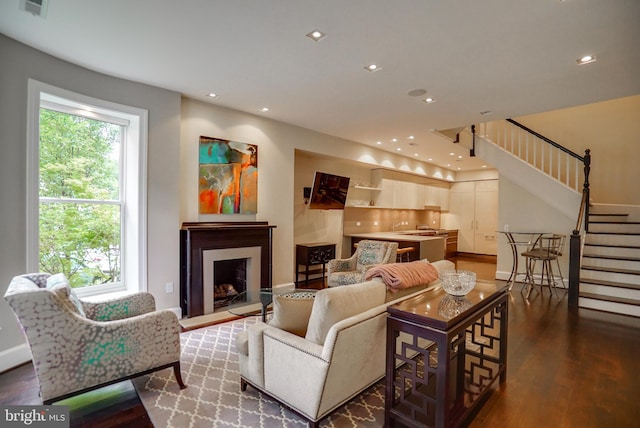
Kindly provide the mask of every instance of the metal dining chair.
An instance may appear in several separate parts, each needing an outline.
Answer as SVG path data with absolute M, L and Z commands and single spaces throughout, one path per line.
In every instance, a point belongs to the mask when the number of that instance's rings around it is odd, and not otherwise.
M 563 253 L 566 239 L 566 235 L 558 234 L 553 234 L 546 236 L 542 236 L 538 241 L 536 246 L 522 253 L 526 260 L 526 276 L 523 285 L 522 292 L 526 292 L 526 298 L 530 296 L 531 292 L 535 286 L 546 287 L 559 298 L 557 290 L 558 281 L 564 286 L 564 280 L 558 259 Z M 540 274 L 540 282 L 536 284 L 535 277 L 535 269 L 538 261 L 542 262 Z M 554 260 L 558 271 L 554 272 L 553 264 Z

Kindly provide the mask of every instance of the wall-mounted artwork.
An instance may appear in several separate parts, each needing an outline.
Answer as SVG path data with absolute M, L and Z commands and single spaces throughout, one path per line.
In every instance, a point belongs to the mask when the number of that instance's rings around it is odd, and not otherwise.
M 257 183 L 258 177 L 257 146 L 249 144 L 201 136 L 199 142 L 199 214 L 257 214 Z

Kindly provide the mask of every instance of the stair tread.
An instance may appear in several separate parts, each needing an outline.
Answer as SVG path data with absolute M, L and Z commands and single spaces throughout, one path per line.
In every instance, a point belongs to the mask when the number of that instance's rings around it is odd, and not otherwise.
M 633 236 L 640 236 L 640 232 L 624 232 L 604 231 L 589 231 L 588 230 L 587 235 L 612 235 Z
M 630 261 L 635 261 L 640 262 L 640 258 L 634 257 L 621 256 L 607 255 L 591 254 L 585 253 L 582 257 L 592 258 L 605 259 L 609 260 Z
M 603 272 L 617 273 L 626 274 L 636 275 L 640 275 L 640 271 L 636 270 L 624 269 L 606 267 L 602 267 L 586 265 L 583 264 L 582 269 L 587 270 L 591 270 Z
M 628 304 L 631 305 L 640 306 L 640 300 L 634 299 L 624 298 L 612 296 L 608 296 L 591 293 L 581 292 L 578 297 L 588 298 L 591 299 L 611 302 L 616 303 Z
M 589 224 L 603 224 L 622 225 L 636 225 L 640 224 L 640 222 L 632 221 L 634 222 L 628 221 L 589 221 Z
M 630 214 L 626 213 L 594 213 L 590 212 L 589 215 L 590 216 L 624 216 L 626 217 Z
M 619 282 L 603 280 L 598 279 L 580 278 L 580 283 L 613 287 L 620 288 L 625 288 L 629 289 L 640 290 L 640 285 L 636 284 L 623 283 Z
M 640 246 L 626 245 L 606 244 L 584 243 L 585 247 L 587 246 L 600 247 L 614 248 L 635 249 L 640 249 Z

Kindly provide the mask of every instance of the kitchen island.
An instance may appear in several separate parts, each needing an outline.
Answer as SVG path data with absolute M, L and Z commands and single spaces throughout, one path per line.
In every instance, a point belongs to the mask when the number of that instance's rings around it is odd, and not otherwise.
M 446 235 L 442 236 L 425 236 L 417 234 L 425 231 L 415 230 L 417 231 L 379 232 L 347 234 L 343 236 L 351 238 L 351 254 L 354 249 L 354 244 L 364 239 L 373 240 L 397 242 L 399 248 L 413 247 L 416 251 L 409 253 L 409 260 L 413 261 L 427 258 L 430 262 L 444 259 L 445 255 Z

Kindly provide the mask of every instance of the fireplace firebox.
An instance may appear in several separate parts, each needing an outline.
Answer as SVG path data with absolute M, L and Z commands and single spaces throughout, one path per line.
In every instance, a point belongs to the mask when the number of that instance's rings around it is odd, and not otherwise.
M 247 258 L 240 259 L 220 260 L 213 262 L 214 266 L 213 296 L 206 296 L 207 299 L 212 298 L 214 303 L 214 310 L 218 310 L 227 306 L 230 301 L 247 290 Z

